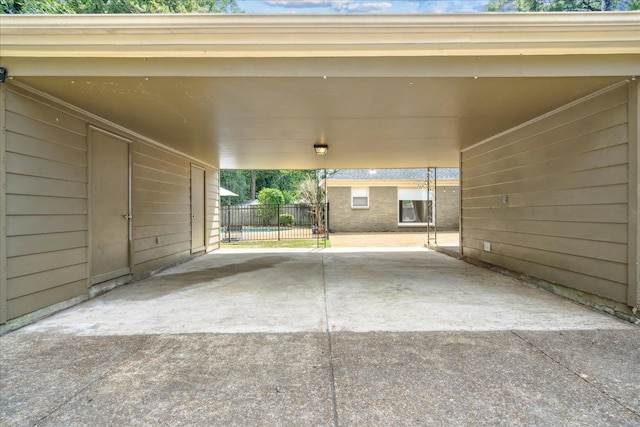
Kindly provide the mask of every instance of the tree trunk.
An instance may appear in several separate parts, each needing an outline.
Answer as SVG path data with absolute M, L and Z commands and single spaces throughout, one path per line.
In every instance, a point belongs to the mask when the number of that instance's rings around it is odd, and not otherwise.
M 256 199 L 256 172 L 255 170 L 251 170 L 251 175 L 250 192 L 250 196 L 252 200 Z

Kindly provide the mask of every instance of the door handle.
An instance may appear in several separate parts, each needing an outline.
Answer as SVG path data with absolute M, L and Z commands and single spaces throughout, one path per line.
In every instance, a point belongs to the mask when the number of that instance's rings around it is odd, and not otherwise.
M 191 215 L 192 219 L 196 218 L 196 215 L 192 215 L 192 217 Z
M 123 215 L 124 219 L 130 220 L 131 218 L 132 220 L 132 216 L 128 214 L 124 214 L 126 215 Z

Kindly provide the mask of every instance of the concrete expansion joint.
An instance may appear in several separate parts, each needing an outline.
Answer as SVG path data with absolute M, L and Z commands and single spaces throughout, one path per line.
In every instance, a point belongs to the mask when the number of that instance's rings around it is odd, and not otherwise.
M 327 291 L 325 269 L 325 255 L 323 252 L 321 255 L 322 278 L 323 292 L 323 297 L 325 321 L 325 328 L 328 344 L 328 360 L 330 383 L 331 396 L 332 402 L 333 424 L 334 427 L 338 427 L 338 415 L 336 393 L 334 368 L 333 357 L 332 339 L 329 320 L 327 304 Z
M 561 368 L 583 381 L 591 387 L 614 402 L 621 407 L 632 413 L 637 417 L 640 418 L 640 412 L 633 408 L 625 404 L 602 388 L 598 386 L 598 384 L 591 381 L 587 375 L 575 371 L 561 362 L 527 339 L 513 330 L 509 331 L 533 349 L 538 352 Z

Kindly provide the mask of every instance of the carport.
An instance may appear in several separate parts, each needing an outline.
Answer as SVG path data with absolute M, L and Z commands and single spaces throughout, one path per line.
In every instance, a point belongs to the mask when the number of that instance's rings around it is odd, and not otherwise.
M 0 64 L 9 74 L 0 87 L 0 238 L 0 320 L 4 332 L 75 304 L 54 316 L 0 337 L 0 418 L 6 425 L 421 425 L 432 424 L 637 425 L 640 415 L 638 327 L 569 302 L 519 281 L 430 251 L 367 253 L 317 251 L 301 253 L 229 253 L 219 250 L 219 168 L 308 168 L 461 167 L 461 251 L 469 260 L 535 277 L 539 285 L 631 320 L 638 302 L 638 94 L 640 14 L 635 13 L 579 14 L 382 16 L 0 16 Z M 330 152 L 320 158 L 313 151 L 314 143 L 327 143 Z
M 640 72 L 639 13 L 377 16 L 0 16 L 1 60 L 9 75 L 1 87 L 2 155 L 0 317 L 2 323 L 40 316 L 219 247 L 219 169 L 442 167 L 461 167 L 461 252 L 469 258 L 542 279 L 548 288 L 629 318 L 638 301 L 638 80 Z M 328 144 L 328 155 L 315 156 L 313 144 Z

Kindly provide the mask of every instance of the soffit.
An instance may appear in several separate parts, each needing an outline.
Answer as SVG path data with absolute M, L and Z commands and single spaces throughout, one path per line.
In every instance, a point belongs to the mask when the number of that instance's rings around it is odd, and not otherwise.
M 633 31 L 639 29 L 638 14 L 591 15 L 555 14 L 542 17 L 496 15 L 404 17 L 316 17 L 158 16 L 32 17 L 0 20 L 2 64 L 8 68 L 14 84 L 25 85 L 60 99 L 191 156 L 222 168 L 257 169 L 457 166 L 461 149 L 640 72 L 640 46 Z M 312 144 L 322 141 L 330 145 L 328 156 L 315 156 Z
M 441 166 L 456 166 L 461 149 L 588 94 L 619 80 L 615 78 L 383 78 L 149 78 L 91 78 L 27 77 L 20 81 L 161 143 L 222 168 L 370 168 Z M 325 156 L 316 156 L 312 145 L 318 142 L 328 143 L 330 152 Z

